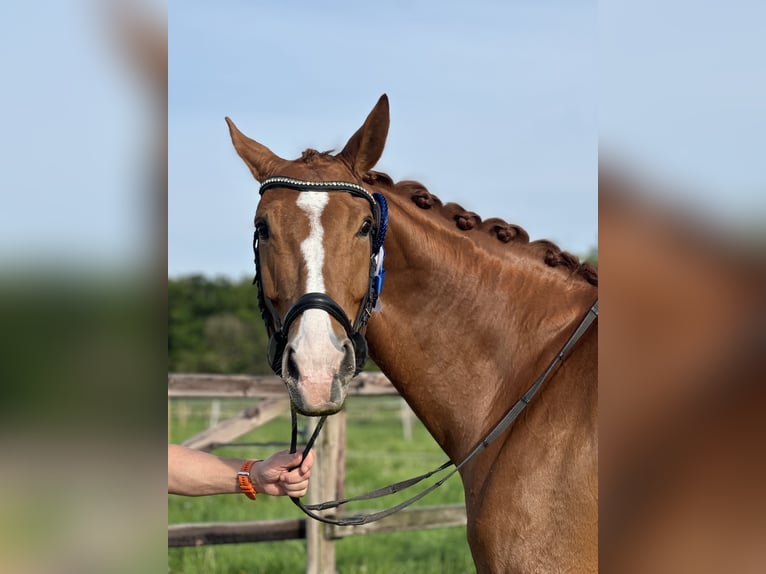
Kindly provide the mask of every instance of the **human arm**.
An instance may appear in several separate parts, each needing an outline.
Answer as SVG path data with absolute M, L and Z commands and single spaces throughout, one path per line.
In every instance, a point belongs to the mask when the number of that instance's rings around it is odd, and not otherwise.
M 212 454 L 177 445 L 168 445 L 168 493 L 190 496 L 197 496 L 236 493 L 240 492 L 237 473 L 246 459 L 218 457 Z M 250 479 L 256 492 L 275 496 L 284 495 L 299 497 L 305 494 L 315 456 L 311 450 L 301 465 L 301 453 L 291 454 L 282 450 L 263 461 L 256 462 L 251 468 Z M 300 464 L 300 468 L 290 469 Z

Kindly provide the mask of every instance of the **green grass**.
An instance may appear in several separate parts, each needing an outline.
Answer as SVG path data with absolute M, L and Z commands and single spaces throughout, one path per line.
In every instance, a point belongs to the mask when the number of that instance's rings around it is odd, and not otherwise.
M 447 458 L 418 420 L 414 423 L 412 441 L 403 439 L 398 397 L 351 397 L 347 403 L 347 436 L 345 496 L 353 496 L 433 469 Z M 475 571 L 465 537 L 465 528 L 452 528 L 378 534 L 345 538 L 336 542 L 336 571 L 341 574 L 470 573 Z M 189 574 L 240 573 L 288 574 L 305 572 L 306 559 L 305 540 L 208 546 L 197 548 L 169 548 L 169 572 Z M 168 496 L 168 523 L 253 520 L 304 517 L 288 498 L 260 496 L 254 504 L 242 496 L 221 496 L 192 498 Z M 169 407 L 169 434 L 171 442 L 180 442 L 206 428 L 209 424 L 210 400 L 170 400 Z M 290 420 L 287 411 L 284 415 L 240 438 L 238 442 L 290 441 Z M 457 475 L 415 506 L 458 503 L 463 501 L 462 483 Z M 217 455 L 263 458 L 287 446 L 239 446 L 222 448 L 215 451 Z M 351 505 L 345 510 L 354 512 L 367 509 L 386 508 L 404 500 L 415 493 L 405 492 L 393 496 Z M 221 400 L 221 419 L 232 415 L 253 403 L 240 400 Z

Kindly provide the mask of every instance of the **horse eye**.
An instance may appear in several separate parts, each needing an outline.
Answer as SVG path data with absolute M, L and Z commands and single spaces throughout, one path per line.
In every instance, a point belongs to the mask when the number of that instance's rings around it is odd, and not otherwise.
M 268 225 L 263 221 L 258 221 L 256 224 L 256 230 L 259 240 L 267 240 L 269 237 L 269 232 Z
M 369 235 L 371 231 L 372 227 L 372 223 L 370 219 L 366 219 L 363 223 L 358 233 L 359 236 L 364 237 Z

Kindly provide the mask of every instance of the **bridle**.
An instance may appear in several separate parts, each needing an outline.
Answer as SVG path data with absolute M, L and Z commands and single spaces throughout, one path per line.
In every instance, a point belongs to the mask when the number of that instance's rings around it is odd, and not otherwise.
M 255 230 L 253 244 L 256 272 L 254 282 L 257 286 L 259 308 L 269 334 L 268 359 L 272 369 L 277 375 L 282 376 L 282 358 L 287 342 L 290 327 L 295 320 L 308 309 L 319 309 L 333 316 L 343 327 L 353 347 L 355 355 L 355 376 L 361 371 L 367 359 L 368 349 L 363 333 L 375 307 L 382 289 L 385 273 L 383 266 L 384 251 L 383 246 L 388 224 L 388 211 L 386 199 L 380 192 L 372 194 L 359 184 L 341 181 L 307 181 L 278 176 L 266 179 L 262 183 L 258 194 L 262 196 L 265 191 L 275 188 L 286 188 L 301 192 L 345 192 L 368 201 L 373 217 L 372 227 L 370 233 L 370 260 L 368 286 L 353 324 L 340 305 L 325 293 L 315 292 L 306 293 L 296 300 L 282 319 L 263 290 L 259 248 L 259 228 Z
M 308 309 L 314 308 L 326 311 L 341 323 L 353 345 L 356 357 L 355 376 L 362 369 L 368 353 L 364 330 L 379 297 L 385 273 L 382 267 L 384 253 L 382 248 L 388 224 L 388 210 L 384 195 L 377 193 L 371 194 L 360 185 L 341 181 L 328 181 L 312 182 L 283 177 L 272 177 L 261 183 L 260 194 L 271 188 L 287 188 L 302 192 L 347 192 L 367 200 L 370 204 L 374 220 L 371 235 L 370 271 L 368 289 L 353 324 L 339 305 L 325 293 L 307 293 L 300 297 L 288 310 L 283 321 L 264 292 L 261 278 L 258 233 L 256 228 L 253 245 L 255 254 L 256 276 L 254 281 L 258 289 L 258 304 L 269 334 L 269 362 L 275 373 L 281 376 L 281 364 L 290 326 L 295 319 Z M 449 460 L 432 471 L 355 497 L 305 506 L 298 498 L 290 498 L 306 515 L 318 521 L 335 525 L 361 525 L 376 521 L 406 508 L 440 486 L 484 450 L 514 422 L 553 372 L 598 317 L 598 299 L 586 313 L 574 331 L 543 372 L 479 444 L 458 465 Z M 319 515 L 315 512 L 338 507 L 345 503 L 377 498 L 398 492 L 416 484 L 454 465 L 454 469 L 441 479 L 409 499 L 389 509 L 364 515 L 356 515 L 338 519 Z M 303 451 L 302 460 L 307 456 L 328 416 L 322 416 Z M 297 452 L 297 412 L 292 406 L 291 454 Z

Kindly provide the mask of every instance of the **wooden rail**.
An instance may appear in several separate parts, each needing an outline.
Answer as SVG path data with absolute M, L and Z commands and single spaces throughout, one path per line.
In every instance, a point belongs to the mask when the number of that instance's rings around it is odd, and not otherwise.
M 233 440 L 277 417 L 289 407 L 289 399 L 283 397 L 263 400 L 251 407 L 246 408 L 238 414 L 217 424 L 186 440 L 182 444 L 188 447 L 200 450 L 208 450 L 217 443 L 225 443 Z
M 198 397 L 221 398 L 285 398 L 286 394 L 284 382 L 278 376 L 228 375 L 196 374 L 175 373 L 168 376 L 168 398 L 191 398 Z M 349 395 L 397 395 L 398 393 L 391 383 L 381 372 L 362 372 L 349 383 L 348 391 Z
M 446 505 L 408 508 L 378 521 L 356 526 L 347 526 L 325 525 L 325 537 L 331 539 L 339 539 L 351 536 L 389 532 L 463 526 L 467 523 L 465 507 L 462 503 Z M 339 516 L 343 516 L 342 512 Z
M 168 547 L 183 547 L 222 544 L 260 542 L 277 541 L 306 538 L 306 519 L 281 519 L 273 520 L 173 524 L 168 526 Z

